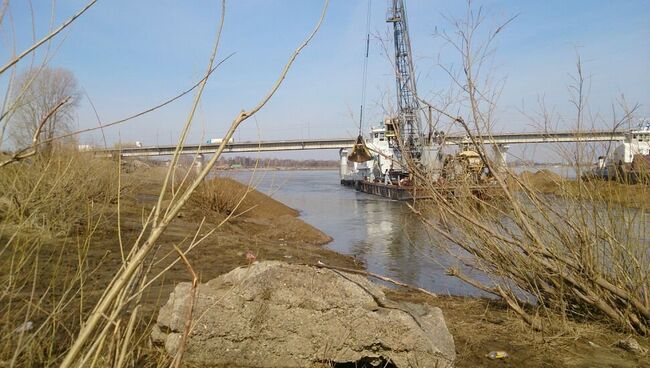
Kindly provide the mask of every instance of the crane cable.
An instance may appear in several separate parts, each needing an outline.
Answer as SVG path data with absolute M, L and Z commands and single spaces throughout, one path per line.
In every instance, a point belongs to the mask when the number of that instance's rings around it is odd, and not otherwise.
M 367 12 L 366 27 L 366 46 L 364 62 L 363 66 L 362 83 L 361 103 L 360 107 L 359 126 L 359 135 L 361 136 L 362 134 L 363 116 L 366 97 L 367 82 L 369 51 L 370 24 L 371 20 L 371 1 L 373 0 L 368 0 Z
M 359 163 L 370 161 L 373 157 L 371 153 L 365 144 L 362 133 L 363 117 L 363 112 L 365 103 L 367 80 L 367 74 L 369 50 L 370 24 L 371 4 L 371 0 L 368 0 L 366 36 L 366 49 L 363 70 L 361 100 L 359 122 L 359 134 L 351 152 L 347 157 L 349 161 Z

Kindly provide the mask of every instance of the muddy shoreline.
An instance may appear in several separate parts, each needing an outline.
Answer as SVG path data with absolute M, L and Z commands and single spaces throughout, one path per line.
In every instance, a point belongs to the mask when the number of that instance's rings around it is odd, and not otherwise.
M 457 357 L 457 367 L 470 367 L 525 366 L 529 367 L 568 366 L 588 367 L 597 366 L 632 367 L 648 365 L 634 355 L 613 346 L 614 343 L 625 336 L 610 330 L 607 326 L 596 323 L 579 323 L 566 321 L 566 329 L 572 333 L 564 333 L 558 338 L 558 331 L 534 332 L 502 303 L 491 299 L 440 295 L 435 298 L 419 292 L 402 289 L 393 289 L 386 294 L 393 299 L 428 304 L 441 308 L 450 330 L 456 341 Z M 320 262 L 330 265 L 344 267 L 364 268 L 364 265 L 354 258 L 330 251 L 320 246 L 327 243 L 329 239 L 314 243 L 308 243 L 306 238 L 292 237 L 286 233 L 282 237 L 272 236 L 256 244 L 260 247 L 256 255 L 257 260 L 280 260 L 291 262 L 312 264 Z M 246 205 L 268 207 L 271 203 L 276 204 L 274 200 L 261 193 L 256 193 Z M 286 225 L 293 228 L 285 230 L 290 234 L 294 231 L 293 227 L 307 225 L 300 233 L 306 235 L 312 230 L 320 232 L 302 221 L 295 211 L 295 222 Z M 510 356 L 507 361 L 494 361 L 486 358 L 486 354 L 495 350 L 503 350 L 508 352 Z M 241 194 L 241 191 L 231 188 L 229 192 Z M 235 264 L 231 263 L 228 267 L 223 267 L 225 273 L 229 267 L 235 268 Z M 244 249 L 240 248 L 237 254 L 240 256 Z M 242 185 L 236 182 L 228 181 L 234 185 Z M 649 344 L 646 339 L 642 344 Z M 240 258 L 238 265 L 243 264 Z M 247 244 L 244 237 L 243 244 Z
M 206 192 L 191 200 L 161 238 L 158 247 L 150 260 L 149 279 L 161 274 L 145 291 L 142 298 L 142 318 L 144 326 L 154 320 L 161 305 L 165 303 L 176 284 L 192 280 L 188 269 L 181 262 L 173 264 L 176 257 L 175 246 L 184 250 L 196 234 L 204 238 L 199 245 L 188 254 L 189 261 L 203 283 L 240 266 L 245 266 L 257 260 L 277 260 L 290 263 L 311 264 L 321 263 L 338 267 L 363 269 L 364 265 L 352 257 L 322 247 L 332 238 L 300 219 L 299 212 L 267 196 L 231 179 L 217 178 L 206 188 Z M 447 325 L 455 340 L 457 355 L 456 367 L 494 367 L 511 366 L 544 367 L 566 366 L 579 367 L 650 367 L 647 361 L 612 345 L 624 336 L 599 323 L 581 323 L 564 321 L 564 331 L 534 332 L 500 302 L 488 299 L 452 296 L 432 297 L 419 292 L 394 289 L 387 292 L 390 298 L 428 304 L 442 308 Z M 116 269 L 122 266 L 121 252 L 129 250 L 129 244 L 133 244 L 142 228 L 143 218 L 155 204 L 161 181 L 160 168 L 151 168 L 133 173 L 132 188 L 120 201 L 121 240 L 125 249 L 121 249 L 115 225 L 118 211 L 117 205 L 109 211 L 95 233 L 94 240 L 85 257 L 89 273 L 85 281 L 87 291 L 80 309 L 87 313 L 113 276 Z M 75 250 L 63 241 L 53 240 L 51 246 L 45 248 L 45 259 L 59 258 L 73 270 L 78 261 Z M 54 269 L 45 263 L 36 289 L 47 290 L 51 281 L 47 276 L 60 272 L 60 264 Z M 492 350 L 506 350 L 510 356 L 506 361 L 490 360 L 484 356 Z M 230 201 L 222 202 L 225 194 L 231 195 Z M 648 346 L 648 339 L 640 339 L 641 345 Z M 229 220 L 219 226 L 228 216 Z

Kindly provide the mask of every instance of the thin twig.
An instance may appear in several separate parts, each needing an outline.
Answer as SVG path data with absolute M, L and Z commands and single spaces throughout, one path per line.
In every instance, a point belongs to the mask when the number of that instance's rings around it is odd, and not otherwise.
M 336 266 L 332 266 L 324 264 L 302 264 L 304 265 L 316 267 L 341 271 L 349 273 L 357 274 L 378 279 L 387 282 L 391 283 L 395 285 L 409 289 L 415 290 L 433 297 L 437 297 L 436 294 L 422 288 L 413 285 L 407 284 L 391 278 L 381 275 L 364 270 Z
M 26 147 L 13 154 L 10 158 L 0 163 L 0 168 L 12 163 L 22 160 L 35 155 L 37 152 L 37 147 L 39 143 L 42 130 L 47 121 L 63 106 L 70 100 L 70 97 L 68 96 L 58 103 L 55 107 L 51 109 L 41 121 L 37 127 L 33 135 L 32 140 L 32 144 L 28 147 Z
M 174 247 L 178 255 L 183 261 L 192 277 L 191 292 L 191 297 L 187 312 L 183 334 L 176 354 L 173 361 L 170 365 L 176 368 L 180 367 L 181 362 L 185 351 L 187 340 L 191 330 L 194 306 L 197 294 L 198 277 L 192 266 L 184 253 L 175 244 Z
M 0 68 L 0 75 L 4 73 L 7 69 L 11 67 L 17 63 L 23 58 L 35 50 L 49 40 L 54 37 L 73 22 L 91 7 L 95 4 L 97 0 L 91 0 L 87 5 L 65 22 L 58 28 L 50 33 L 34 44 Z

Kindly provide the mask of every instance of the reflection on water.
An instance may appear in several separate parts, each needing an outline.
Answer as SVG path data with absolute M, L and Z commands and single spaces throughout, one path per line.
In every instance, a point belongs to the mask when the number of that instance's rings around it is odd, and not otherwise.
M 445 270 L 452 265 L 457 265 L 458 260 L 435 247 L 422 225 L 403 203 L 392 201 L 376 196 L 368 195 L 340 185 L 338 171 L 273 171 L 257 172 L 252 180 L 257 189 L 301 212 L 301 219 L 309 223 L 335 239 L 327 247 L 338 252 L 354 256 L 365 263 L 369 271 L 395 278 L 401 281 L 422 287 L 437 293 L 459 295 L 486 295 L 454 278 L 445 275 Z M 230 172 L 226 174 L 247 184 L 252 172 Z M 475 276 L 472 271 L 460 265 L 465 273 Z

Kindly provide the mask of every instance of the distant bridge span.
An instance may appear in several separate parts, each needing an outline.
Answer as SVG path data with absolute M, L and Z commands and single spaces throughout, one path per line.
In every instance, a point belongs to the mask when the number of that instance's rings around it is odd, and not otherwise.
M 624 133 L 608 131 L 586 131 L 582 132 L 509 133 L 486 136 L 476 136 L 477 140 L 483 139 L 484 144 L 503 146 L 517 144 L 562 143 L 581 142 L 596 142 L 621 141 L 625 137 Z M 339 149 L 352 147 L 357 139 L 351 138 L 335 138 L 333 139 L 314 139 L 235 142 L 227 143 L 223 153 L 265 152 L 307 150 Z M 162 145 L 156 146 L 133 147 L 118 149 L 94 150 L 96 156 L 110 156 L 120 154 L 124 157 L 149 156 L 161 156 L 173 154 L 177 145 Z M 193 144 L 185 145 L 182 150 L 182 154 L 211 154 L 218 150 L 219 144 L 206 144 Z M 445 145 L 455 145 L 470 144 L 471 140 L 466 135 L 450 134 L 445 137 Z

